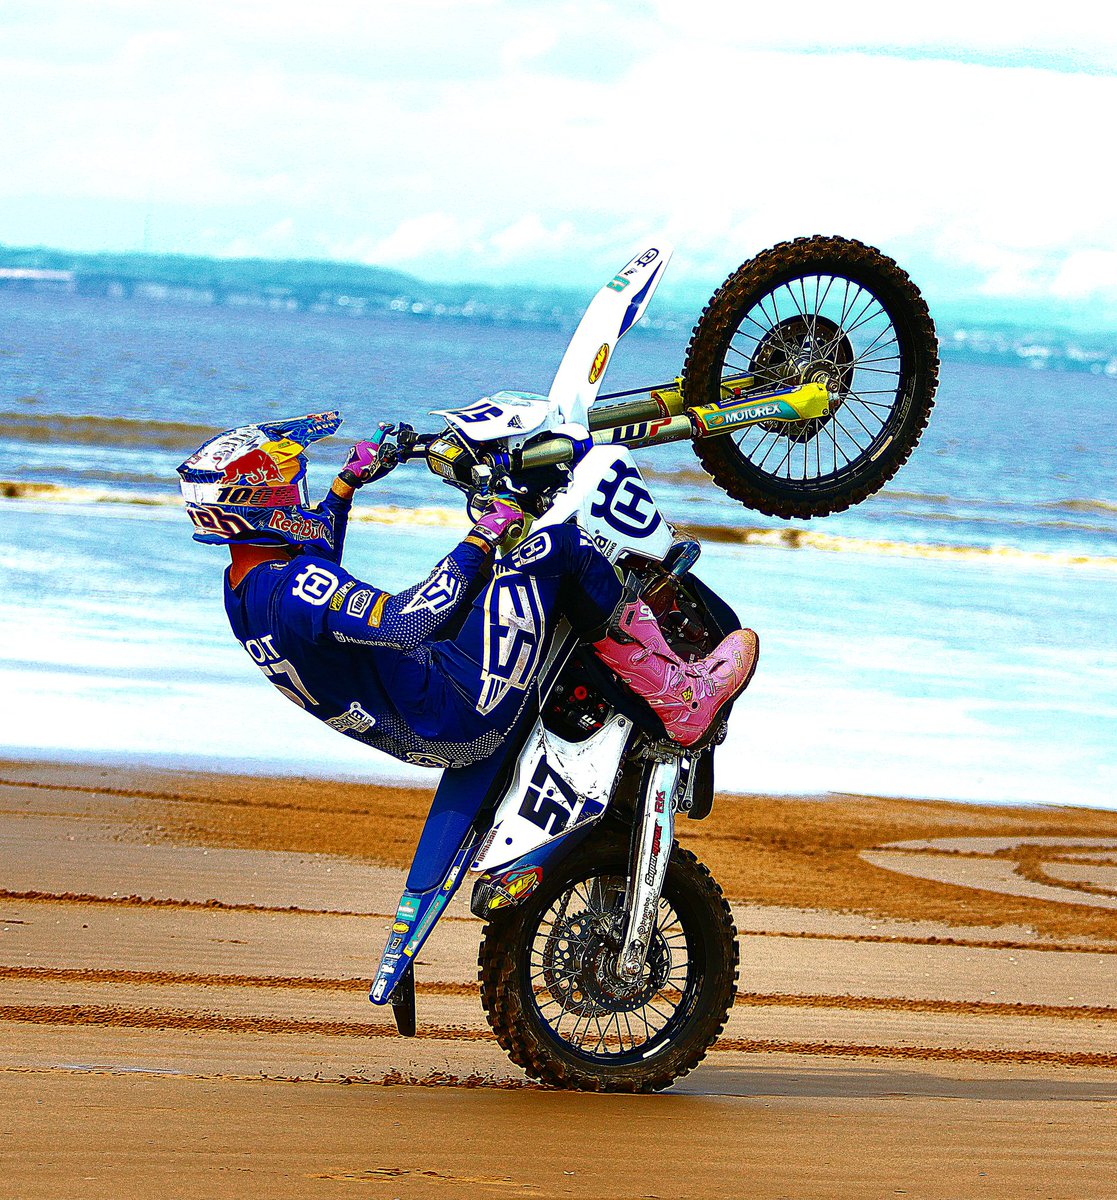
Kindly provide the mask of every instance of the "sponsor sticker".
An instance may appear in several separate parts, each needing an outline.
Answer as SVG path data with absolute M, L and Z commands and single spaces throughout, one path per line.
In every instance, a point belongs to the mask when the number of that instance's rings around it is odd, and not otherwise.
M 411 763 L 417 765 L 434 768 L 446 768 L 450 766 L 450 761 L 439 756 L 415 752 L 408 752 L 406 756 L 406 760 Z
M 296 515 L 290 515 L 281 509 L 271 513 L 268 523 L 268 528 L 288 535 L 300 541 L 308 541 L 318 539 L 329 539 L 330 533 L 329 527 L 323 521 Z
M 221 482 L 227 484 L 238 484 L 259 485 L 284 482 L 283 475 L 278 464 L 272 456 L 261 448 L 253 448 L 233 459 L 225 465 Z
M 645 878 L 645 883 L 649 886 L 654 886 L 657 873 L 657 867 L 662 845 L 662 827 L 657 823 L 654 828 L 648 868 Z
M 375 594 L 372 589 L 364 588 L 357 591 L 351 595 L 346 606 L 346 613 L 356 618 L 364 617 Z
M 428 610 L 436 614 L 453 606 L 457 599 L 461 588 L 460 580 L 447 570 L 441 570 L 421 587 L 401 610 L 404 615 Z
M 298 487 L 286 483 L 281 486 L 232 486 L 218 488 L 218 502 L 247 507 L 281 507 L 298 505 L 301 499 Z
M 379 627 L 382 619 L 383 613 L 388 597 L 388 593 L 381 593 L 368 616 L 368 625 L 372 627 Z
M 359 702 L 353 701 L 346 712 L 325 721 L 328 726 L 336 731 L 343 733 L 353 732 L 364 733 L 372 729 L 376 724 L 375 718 L 363 709 Z
M 477 851 L 474 860 L 474 869 L 476 869 L 482 861 L 496 838 L 497 834 L 495 826 L 486 834 Z
M 514 871 L 494 881 L 495 894 L 489 904 L 490 911 L 512 905 L 526 898 L 536 889 L 542 878 L 542 868 L 534 867 L 529 869 Z
M 528 565 L 543 557 L 551 551 L 552 545 L 550 534 L 546 531 L 540 531 L 519 546 L 511 556 L 513 564 L 518 567 Z
M 329 604 L 330 610 L 336 612 L 340 611 L 344 602 L 345 598 L 356 585 L 354 581 L 351 580 L 342 585 L 335 593 Z
M 601 518 L 617 532 L 635 538 L 646 538 L 658 528 L 662 519 L 637 469 L 619 458 L 612 464 L 610 477 L 601 480 L 597 492 L 598 498 L 591 503 L 591 516 Z
M 404 922 L 398 921 L 391 927 L 394 933 L 404 934 L 409 931 L 410 925 Z
M 702 414 L 699 419 L 701 424 L 708 430 L 730 427 L 764 418 L 779 418 L 787 415 L 784 406 L 777 402 L 754 404 L 747 408 Z
M 245 520 L 235 514 L 227 513 L 216 507 L 187 505 L 188 515 L 196 527 L 203 533 L 215 533 L 221 536 L 231 538 L 238 535 L 252 532 L 252 526 Z
M 598 350 L 595 356 L 588 375 L 588 382 L 592 384 L 596 383 L 600 378 L 604 371 L 609 358 L 610 348 L 608 344 L 602 344 Z

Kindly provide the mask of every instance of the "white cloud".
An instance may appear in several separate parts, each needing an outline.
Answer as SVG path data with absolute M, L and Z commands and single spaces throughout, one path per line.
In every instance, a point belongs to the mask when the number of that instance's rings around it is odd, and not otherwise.
M 871 3 L 734 11 L 710 0 L 642 6 L 576 0 L 547 4 L 493 0 L 319 5 L 256 2 L 149 5 L 119 1 L 96 7 L 65 3 L 66 22 L 18 2 L 0 18 L 0 68 L 8 85 L 0 97 L 0 202 L 22 203 L 24 240 L 65 242 L 76 222 L 34 225 L 37 199 L 64 200 L 80 215 L 94 204 L 131 202 L 176 210 L 175 228 L 225 228 L 224 242 L 257 254 L 289 240 L 289 253 L 352 255 L 437 277 L 592 279 L 650 232 L 664 230 L 679 244 L 674 280 L 714 278 L 768 243 L 811 232 L 840 232 L 903 250 L 913 271 L 962 272 L 985 295 L 1075 297 L 1117 293 L 1117 280 L 1105 276 L 1117 243 L 1108 119 L 1117 103 L 1117 35 L 1110 21 L 1075 0 L 1050 12 L 1015 11 L 1011 23 L 948 0 L 929 22 L 921 11 Z M 989 66 L 1000 55 L 1031 66 Z M 292 221 L 288 240 L 274 232 L 285 218 Z M 0 222 L 0 241 L 18 239 Z
M 537 214 L 531 213 L 491 235 L 488 241 L 503 261 L 523 261 L 525 256 L 565 254 L 570 251 L 576 243 L 577 237 L 574 225 L 570 220 L 561 221 L 554 228 L 548 228 Z
M 430 260 L 445 256 L 460 257 L 477 238 L 479 228 L 476 222 L 464 222 L 449 213 L 432 212 L 404 220 L 387 237 L 365 246 L 358 257 L 363 261 L 385 265 L 409 264 L 421 260 Z
M 1051 284 L 1051 293 L 1062 299 L 1087 299 L 1097 295 L 1113 295 L 1117 288 L 1117 250 L 1103 250 L 1087 249 L 1072 252 L 1061 264 Z

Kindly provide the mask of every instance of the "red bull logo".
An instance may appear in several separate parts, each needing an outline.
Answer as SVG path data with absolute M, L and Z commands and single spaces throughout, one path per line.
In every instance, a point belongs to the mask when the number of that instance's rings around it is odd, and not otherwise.
M 284 479 L 281 470 L 273 457 L 260 448 L 254 448 L 232 460 L 225 466 L 221 482 L 227 484 L 261 485 L 283 483 Z
M 323 522 L 297 515 L 289 515 L 281 511 L 275 511 L 270 516 L 267 527 L 301 541 L 310 541 L 316 539 L 329 539 L 331 531 Z

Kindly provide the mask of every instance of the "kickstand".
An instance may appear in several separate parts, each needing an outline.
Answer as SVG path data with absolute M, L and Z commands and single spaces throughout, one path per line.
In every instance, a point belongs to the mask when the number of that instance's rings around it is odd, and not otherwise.
M 416 1013 L 414 964 L 410 964 L 391 995 L 391 1006 L 399 1035 L 406 1037 L 414 1037 L 416 1033 Z

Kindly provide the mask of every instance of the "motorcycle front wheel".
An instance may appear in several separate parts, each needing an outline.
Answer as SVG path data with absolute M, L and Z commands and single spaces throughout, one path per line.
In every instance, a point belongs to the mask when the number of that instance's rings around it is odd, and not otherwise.
M 828 413 L 818 418 L 792 422 L 771 420 L 695 442 L 694 449 L 705 470 L 726 493 L 757 511 L 783 518 L 809 518 L 843 511 L 878 491 L 907 460 L 928 423 L 938 378 L 938 341 L 926 303 L 910 278 L 890 257 L 855 240 L 817 235 L 777 245 L 744 264 L 716 292 L 693 330 L 684 368 L 684 391 L 687 407 L 718 403 L 725 385 L 744 394 L 815 382 L 825 383 L 831 395 Z
M 557 868 L 522 905 L 496 914 L 485 929 L 478 959 L 482 1003 L 499 1044 L 533 1078 L 557 1087 L 610 1092 L 649 1092 L 665 1088 L 699 1064 L 723 1029 L 737 992 L 738 948 L 731 912 L 716 881 L 690 851 L 674 846 L 642 977 L 633 984 L 621 980 L 615 970 L 623 926 L 628 854 L 622 838 L 596 839 Z

